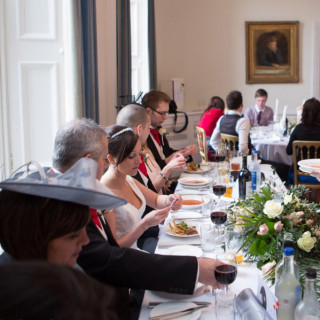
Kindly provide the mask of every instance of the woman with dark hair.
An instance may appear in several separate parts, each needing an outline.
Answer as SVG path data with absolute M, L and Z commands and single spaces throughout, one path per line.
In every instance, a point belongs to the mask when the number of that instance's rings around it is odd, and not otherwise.
M 69 267 L 53 264 L 46 262 L 21 262 L 0 266 L 0 281 L 2 288 L 0 291 L 0 319 L 21 319 L 28 320 L 43 319 L 66 320 L 84 320 L 88 319 L 103 320 L 111 319 L 109 320 L 123 319 L 116 309 L 116 289 L 101 283 L 80 271 Z
M 202 116 L 198 124 L 198 126 L 204 129 L 205 130 L 207 139 L 211 137 L 212 133 L 216 126 L 216 124 L 219 118 L 224 115 L 225 104 L 223 100 L 219 97 L 214 95 L 211 99 L 209 104 L 207 108 L 202 115 Z
M 293 151 L 293 141 L 299 140 L 308 141 L 318 141 L 320 136 L 320 101 L 315 98 L 311 98 L 304 103 L 302 112 L 301 123 L 296 126 L 292 133 L 286 150 L 288 155 L 292 155 Z
M 85 229 L 90 219 L 89 208 L 75 203 L 46 198 L 20 193 L 4 190 L 0 191 L 0 242 L 2 247 L 10 256 L 12 260 L 47 260 L 51 262 L 70 266 L 74 267 L 82 247 L 89 242 Z
M 289 142 L 286 149 L 288 155 L 293 155 L 293 142 L 297 140 L 308 141 L 318 141 L 320 136 L 320 101 L 315 98 L 311 98 L 306 101 L 303 106 L 302 114 L 301 119 L 301 123 L 297 125 L 291 134 Z M 317 183 L 317 179 L 313 177 L 300 177 L 306 180 L 308 180 L 303 182 Z M 290 167 L 289 174 L 289 182 L 287 183 L 293 182 L 293 166 Z M 309 156 L 314 157 L 314 153 Z M 320 154 L 316 156 L 319 158 Z M 306 157 L 306 155 L 303 156 Z
M 115 194 L 127 200 L 127 204 L 105 214 L 105 217 L 118 243 L 122 247 L 136 247 L 136 241 L 147 229 L 160 223 L 166 218 L 169 212 L 171 203 L 173 211 L 180 209 L 182 203 L 180 195 L 160 195 L 150 190 L 133 178 L 137 173 L 138 167 L 141 162 L 141 145 L 138 136 L 129 128 L 118 125 L 113 125 L 106 128 L 108 143 L 109 154 L 107 156 L 110 166 L 100 181 Z M 158 209 L 150 212 L 141 219 L 143 213 L 144 213 L 146 205 Z

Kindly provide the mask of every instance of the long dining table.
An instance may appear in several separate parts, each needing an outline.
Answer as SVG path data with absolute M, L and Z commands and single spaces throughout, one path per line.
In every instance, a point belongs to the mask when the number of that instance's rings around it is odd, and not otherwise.
M 216 301 L 214 291 L 211 287 L 198 283 L 196 287 L 193 295 L 180 295 L 161 292 L 154 292 L 146 290 L 142 304 L 139 319 L 144 320 L 149 319 L 151 308 L 150 303 L 153 304 L 171 301 L 180 301 L 201 302 L 205 301 L 210 303 L 207 308 L 202 309 L 201 315 L 199 319 L 219 319 L 216 313 Z M 160 225 L 160 231 L 158 244 L 155 253 L 160 254 L 174 254 L 182 248 L 176 246 L 185 246 L 187 255 L 194 255 L 201 258 L 215 257 L 209 254 L 201 255 L 201 240 L 199 236 L 187 238 L 183 237 L 175 237 L 168 234 L 166 227 L 168 223 L 178 216 L 177 212 L 171 212 L 163 225 Z M 245 261 L 238 265 L 238 271 L 236 280 L 228 287 L 237 295 L 245 288 L 249 288 L 255 293 L 257 293 L 259 280 L 261 280 L 262 274 L 260 270 L 256 268 L 255 264 L 250 264 Z M 284 193 L 286 189 L 281 180 L 272 170 L 270 165 L 264 164 L 259 166 L 264 173 L 266 180 L 276 184 Z M 215 197 L 212 192 L 210 187 L 206 189 L 196 189 L 192 190 L 185 188 L 179 183 L 176 189 L 177 194 L 194 194 L 211 197 Z M 197 226 L 198 231 L 200 224 L 210 220 L 209 215 L 201 214 L 197 213 L 196 218 L 191 217 L 183 220 L 189 224 Z M 197 177 L 197 174 L 184 173 L 181 177 Z M 236 311 L 234 316 L 229 319 L 242 319 Z M 227 199 L 223 197 L 223 201 L 232 201 L 232 199 Z M 232 197 L 237 198 L 237 191 Z M 183 249 L 179 251 L 184 253 Z M 223 319 L 228 320 L 225 316 Z M 197 248 L 193 250 L 189 249 Z

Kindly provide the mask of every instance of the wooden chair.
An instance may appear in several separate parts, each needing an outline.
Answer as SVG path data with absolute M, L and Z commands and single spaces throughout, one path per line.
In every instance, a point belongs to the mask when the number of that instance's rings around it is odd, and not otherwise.
M 227 150 L 230 150 L 228 151 L 232 152 L 236 151 L 236 145 L 238 142 L 238 136 L 231 135 L 227 134 L 220 133 L 221 140 L 222 144 L 224 144 Z
M 298 163 L 298 155 L 300 160 L 317 158 L 317 155 L 320 154 L 320 141 L 301 141 L 298 140 L 293 142 L 293 158 L 294 180 L 294 185 L 304 185 L 308 188 L 313 189 L 320 189 L 320 183 L 303 182 L 299 181 L 299 176 L 301 177 L 306 176 L 304 177 L 309 177 L 311 176 L 307 173 L 301 172 L 298 168 L 297 161 Z
M 208 158 L 206 140 L 206 134 L 204 129 L 197 126 L 196 127 L 197 137 L 199 149 L 199 152 L 202 159 L 202 162 L 208 162 Z

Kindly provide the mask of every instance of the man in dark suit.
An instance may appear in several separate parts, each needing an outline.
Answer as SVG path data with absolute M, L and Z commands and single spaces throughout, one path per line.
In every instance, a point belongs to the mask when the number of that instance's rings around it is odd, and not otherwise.
M 198 259 L 194 257 L 181 257 L 150 254 L 129 248 L 119 248 L 116 241 L 113 237 L 109 227 L 102 217 L 98 218 L 97 213 L 92 210 L 92 219 L 87 228 L 90 243 L 84 247 L 79 256 L 78 263 L 86 272 L 101 281 L 123 288 L 146 289 L 176 293 L 192 294 L 197 281 L 217 287 L 214 275 L 214 267 L 217 262 L 213 259 Z M 54 167 L 62 173 L 73 165 L 80 157 L 90 157 L 98 162 L 97 178 L 100 179 L 107 166 L 105 159 L 108 153 L 108 146 L 105 131 L 91 120 L 83 119 L 68 124 L 58 130 L 55 140 L 53 162 Z
M 147 141 L 148 148 L 150 149 L 161 169 L 178 153 L 185 157 L 194 155 L 197 151 L 196 145 L 192 145 L 188 146 L 184 149 L 178 151 L 171 148 L 166 137 L 166 129 L 162 128 L 161 126 L 166 119 L 169 111 L 169 107 L 170 97 L 166 93 L 156 90 L 152 90 L 143 96 L 142 105 L 147 111 L 150 117 L 151 122 L 150 131 Z

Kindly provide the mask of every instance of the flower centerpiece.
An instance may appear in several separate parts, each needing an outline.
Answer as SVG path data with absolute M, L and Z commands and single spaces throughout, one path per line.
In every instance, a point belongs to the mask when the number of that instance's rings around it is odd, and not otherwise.
M 276 265 L 282 258 L 283 252 L 284 233 L 288 232 L 292 233 L 294 241 L 295 258 L 300 270 L 300 280 L 303 286 L 304 280 L 304 276 L 306 268 L 313 267 L 317 270 L 317 287 L 318 297 L 320 297 L 320 205 L 306 200 L 305 195 L 310 191 L 303 186 L 296 186 L 292 187 L 284 194 L 266 184 L 261 188 L 260 192 L 244 200 L 240 200 L 229 207 L 228 218 L 232 223 L 242 228 L 245 235 L 242 247 L 247 261 L 257 263 L 257 267 L 263 270 L 267 280 L 274 282 L 274 273 Z

